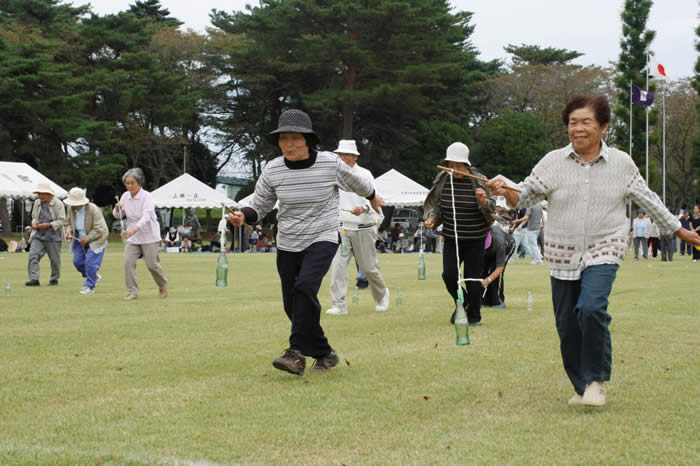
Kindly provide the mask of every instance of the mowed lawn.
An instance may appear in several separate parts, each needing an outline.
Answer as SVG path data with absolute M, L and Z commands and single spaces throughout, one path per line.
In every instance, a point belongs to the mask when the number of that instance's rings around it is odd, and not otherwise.
M 12 283 L 12 296 L 0 296 L 0 464 L 437 464 L 700 464 L 700 424 L 700 264 L 680 255 L 672 262 L 627 260 L 620 269 L 611 300 L 613 348 L 613 378 L 608 387 L 608 405 L 598 409 L 568 407 L 566 401 L 574 393 L 560 362 L 546 268 L 520 261 L 507 269 L 507 309 L 483 309 L 483 325 L 470 330 L 471 346 L 456 347 L 454 329 L 448 322 L 453 307 L 441 281 L 442 256 L 427 255 L 428 280 L 417 281 L 416 255 L 381 255 L 381 268 L 393 294 L 389 312 L 376 313 L 368 290 L 360 291 L 360 305 L 350 305 L 348 316 L 325 316 L 330 303 L 327 277 L 319 294 L 323 307 L 322 324 L 342 363 L 328 374 L 308 370 L 302 378 L 275 370 L 270 362 L 286 348 L 290 325 L 282 309 L 274 254 L 229 254 L 229 287 L 215 288 L 215 254 L 161 254 L 161 260 L 170 282 L 170 297 L 158 300 L 156 287 L 142 262 L 137 266 L 142 293 L 136 302 L 126 302 L 120 244 L 109 246 L 102 271 L 104 277 L 94 295 L 79 295 L 82 280 L 64 251 L 62 278 L 59 287 L 48 287 L 49 258 L 41 261 L 41 288 L 25 288 L 27 254 L 0 254 L 0 284 Z M 534 310 L 528 313 L 525 304 L 528 290 L 534 294 Z M 394 298 L 401 287 L 405 305 L 397 309 Z

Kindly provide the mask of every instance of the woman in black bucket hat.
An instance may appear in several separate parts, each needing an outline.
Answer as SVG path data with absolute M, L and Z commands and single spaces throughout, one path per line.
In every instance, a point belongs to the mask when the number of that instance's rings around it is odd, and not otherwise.
M 379 212 L 384 203 L 382 198 L 375 194 L 372 181 L 357 175 L 335 153 L 314 150 L 320 139 L 313 130 L 311 120 L 305 112 L 293 109 L 283 112 L 280 116 L 277 129 L 267 134 L 267 140 L 281 148 L 282 156 L 267 163 L 256 184 L 255 191 L 249 204 L 227 218 L 235 226 L 255 222 L 271 211 L 278 201 L 277 268 L 281 281 L 284 310 L 292 323 L 288 349 L 272 362 L 274 367 L 297 375 L 304 375 L 306 355 L 316 359 L 312 370 L 326 371 L 338 364 L 339 358 L 328 342 L 320 325 L 321 306 L 316 295 L 336 252 L 339 240 L 339 189 L 354 192 L 369 199 L 373 208 Z

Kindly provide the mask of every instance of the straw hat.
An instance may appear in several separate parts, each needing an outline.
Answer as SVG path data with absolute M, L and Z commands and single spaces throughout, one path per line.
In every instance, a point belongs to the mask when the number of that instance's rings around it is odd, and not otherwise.
M 68 197 L 64 200 L 64 204 L 71 206 L 82 206 L 89 203 L 89 199 L 85 195 L 85 191 L 78 187 L 73 187 L 69 192 Z
M 279 118 L 278 124 L 278 128 L 267 135 L 268 141 L 274 144 L 277 144 L 279 137 L 279 133 L 299 133 L 311 135 L 311 144 L 314 145 L 318 144 L 319 138 L 312 128 L 312 123 L 310 117 L 303 111 L 294 109 L 290 109 L 282 113 Z
M 357 148 L 355 140 L 340 140 L 338 147 L 334 152 L 338 154 L 350 154 L 359 156 L 360 155 Z
M 34 193 L 44 193 L 53 195 L 55 194 L 51 186 L 48 182 L 42 182 L 38 183 L 37 187 L 34 191 Z

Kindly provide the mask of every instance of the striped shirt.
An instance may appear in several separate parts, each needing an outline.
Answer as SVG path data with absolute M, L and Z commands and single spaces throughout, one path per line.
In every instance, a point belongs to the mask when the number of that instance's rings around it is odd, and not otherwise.
M 541 159 L 521 185 L 522 190 L 516 208 L 526 207 L 548 199 L 548 222 L 545 229 L 544 248 L 544 257 L 550 268 L 550 276 L 562 280 L 579 280 L 582 272 L 586 267 L 603 264 L 621 264 L 627 248 L 629 221 L 626 216 L 625 198 L 629 197 L 649 214 L 658 224 L 662 234 L 674 232 L 680 228 L 680 222 L 663 204 L 656 193 L 650 190 L 629 155 L 614 148 L 610 148 L 601 140 L 601 151 L 592 161 L 586 162 L 574 151 L 572 145 L 550 152 Z
M 443 221 L 443 236 L 455 238 L 455 211 L 453 211 L 453 196 L 451 179 L 454 183 L 454 206 L 456 211 L 457 231 L 457 236 L 461 239 L 473 240 L 485 238 L 489 228 L 480 209 L 473 185 L 470 179 L 451 177 L 445 183 L 440 196 L 440 203 L 441 217 Z
M 287 161 L 282 155 L 266 164 L 256 185 L 254 194 L 249 206 L 260 219 L 273 209 L 279 200 L 277 246 L 281 251 L 300 252 L 317 242 L 325 241 L 334 243 L 338 242 L 340 220 L 339 211 L 339 189 L 354 192 L 364 197 L 370 197 L 374 193 L 372 180 L 360 173 L 354 171 L 334 153 L 310 151 L 310 159 L 294 162 Z

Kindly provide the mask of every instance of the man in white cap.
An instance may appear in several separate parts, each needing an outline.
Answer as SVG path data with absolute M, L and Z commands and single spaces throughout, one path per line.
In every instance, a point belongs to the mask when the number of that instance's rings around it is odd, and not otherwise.
M 109 231 L 101 209 L 89 201 L 82 189 L 74 186 L 69 192 L 68 197 L 64 203 L 72 208 L 69 217 L 70 229 L 66 236 L 73 241 L 73 264 L 86 280 L 80 292 L 82 294 L 93 294 L 97 283 L 101 278 L 98 272 L 101 265 L 108 240 Z
M 348 264 L 354 256 L 358 266 L 364 273 L 374 300 L 376 304 L 375 310 L 382 313 L 389 308 L 389 291 L 381 274 L 376 254 L 377 224 L 373 210 L 368 200 L 354 193 L 340 190 L 339 197 L 341 228 L 344 232 L 343 244 L 336 253 L 331 268 L 331 282 L 330 289 L 332 300 L 332 307 L 325 312 L 330 315 L 348 315 L 345 299 L 348 283 Z M 371 172 L 357 164 L 359 153 L 354 140 L 340 140 L 338 148 L 334 152 L 355 172 L 375 183 Z
M 39 261 L 47 253 L 51 263 L 51 274 L 49 286 L 56 286 L 60 277 L 62 232 L 67 223 L 64 204 L 54 196 L 54 192 L 49 183 L 43 182 L 38 184 L 35 192 L 39 197 L 34 202 L 32 212 L 32 234 L 28 262 L 28 270 L 29 280 L 24 285 L 29 286 L 40 286 L 39 278 L 40 274 Z

